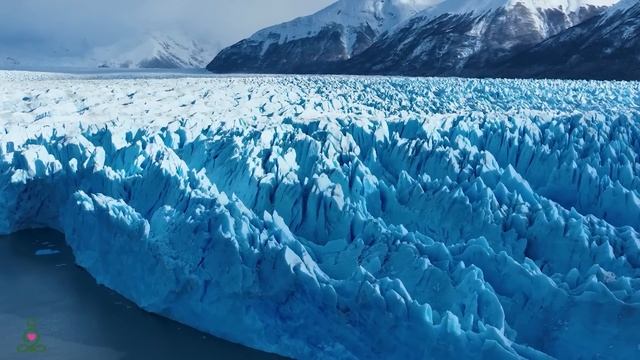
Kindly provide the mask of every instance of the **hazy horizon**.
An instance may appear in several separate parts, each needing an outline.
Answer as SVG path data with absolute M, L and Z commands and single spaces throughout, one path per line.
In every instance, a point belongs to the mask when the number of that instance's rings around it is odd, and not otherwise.
M 220 46 L 226 46 L 245 38 L 261 28 L 315 12 L 333 2 L 335 0 L 271 0 L 267 2 L 260 0 L 169 0 L 161 1 L 141 0 L 134 3 L 123 0 L 113 0 L 107 3 L 103 2 L 82 0 L 25 0 L 18 2 L 4 1 L 3 10 L 0 14 L 0 49 L 23 48 L 64 48 L 70 56 L 78 55 L 95 46 L 108 46 L 124 40 L 142 37 L 149 33 L 185 34 L 191 38 Z

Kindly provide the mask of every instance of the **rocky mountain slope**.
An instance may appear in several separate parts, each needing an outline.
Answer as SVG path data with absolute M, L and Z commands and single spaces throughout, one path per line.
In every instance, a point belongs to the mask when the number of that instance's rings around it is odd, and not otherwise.
M 206 68 L 214 72 L 380 74 L 391 75 L 510 77 L 547 77 L 640 79 L 640 39 L 639 0 L 549 0 L 426 0 L 422 1 L 342 0 L 316 14 L 266 29 L 220 52 Z
M 435 4 L 439 0 L 341 0 L 312 15 L 295 19 L 291 21 L 261 30 L 249 38 L 241 41 L 223 50 L 207 67 L 210 71 L 221 72 L 316 72 L 330 65 L 350 58 L 364 51 L 376 40 L 379 35 L 431 5 Z
M 607 79 L 640 79 L 640 3 L 636 0 L 622 2 L 602 15 L 594 18 L 553 37 L 522 53 L 511 59 L 501 71 L 506 74 L 520 74 L 531 77 L 557 77 Z M 533 65 L 531 59 L 536 59 Z
M 604 1 L 573 1 L 509 0 L 503 1 L 491 0 L 475 2 L 453 0 L 444 2 L 421 13 L 379 39 L 368 49 L 344 64 L 338 66 L 339 71 L 355 73 L 427 75 L 488 75 L 493 73 L 497 63 L 564 30 L 582 22 L 605 10 Z

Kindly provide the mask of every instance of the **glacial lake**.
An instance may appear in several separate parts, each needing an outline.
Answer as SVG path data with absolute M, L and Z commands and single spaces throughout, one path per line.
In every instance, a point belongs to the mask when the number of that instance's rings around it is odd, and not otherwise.
M 142 310 L 115 292 L 98 284 L 86 271 L 75 265 L 71 249 L 67 246 L 61 233 L 51 230 L 26 230 L 7 236 L 0 237 L 0 359 L 110 360 L 169 359 L 209 360 L 224 359 L 262 360 L 283 358 L 219 339 L 168 319 Z M 40 338 L 38 344 L 45 347 L 43 352 L 19 352 L 18 347 L 26 342 L 22 338 L 27 329 L 30 318 Z

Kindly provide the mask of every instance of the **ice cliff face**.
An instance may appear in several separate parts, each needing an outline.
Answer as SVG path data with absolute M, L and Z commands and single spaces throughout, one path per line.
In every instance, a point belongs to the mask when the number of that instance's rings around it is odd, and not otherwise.
M 63 230 L 79 262 L 100 282 L 120 292 L 143 307 L 233 341 L 300 359 L 531 359 L 636 358 L 640 353 L 637 331 L 640 320 L 640 140 L 638 83 L 319 77 L 103 80 L 51 79 L 46 76 L 4 73 L 0 88 L 3 122 L 0 135 L 0 234 L 42 225 Z

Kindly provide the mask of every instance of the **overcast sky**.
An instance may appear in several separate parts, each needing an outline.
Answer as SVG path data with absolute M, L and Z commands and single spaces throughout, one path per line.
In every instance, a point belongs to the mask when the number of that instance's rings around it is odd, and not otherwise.
M 0 0 L 0 45 L 9 46 L 27 42 L 54 42 L 70 46 L 83 43 L 91 46 L 111 44 L 118 40 L 149 32 L 183 31 L 197 39 L 206 38 L 225 46 L 248 36 L 264 27 L 300 16 L 309 14 L 326 6 L 335 0 Z

